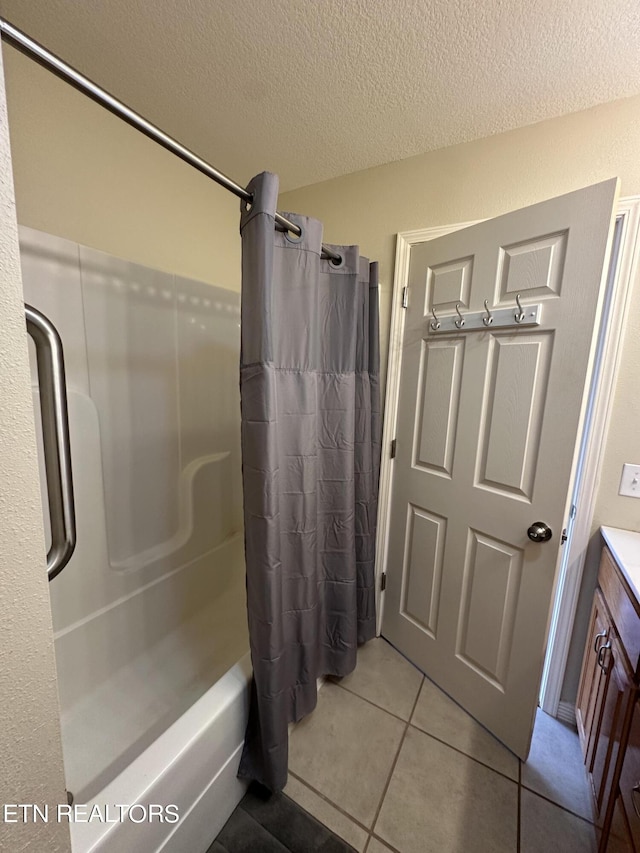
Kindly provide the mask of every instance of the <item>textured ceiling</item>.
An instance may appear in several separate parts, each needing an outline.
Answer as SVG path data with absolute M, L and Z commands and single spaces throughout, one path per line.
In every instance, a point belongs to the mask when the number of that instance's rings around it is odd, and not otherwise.
M 289 189 L 445 146 L 488 135 L 640 92 L 640 3 L 636 0 L 350 0 L 76 0 L 0 0 L 1 14 L 239 182 L 245 183 L 252 174 L 267 168 L 281 175 L 281 189 Z

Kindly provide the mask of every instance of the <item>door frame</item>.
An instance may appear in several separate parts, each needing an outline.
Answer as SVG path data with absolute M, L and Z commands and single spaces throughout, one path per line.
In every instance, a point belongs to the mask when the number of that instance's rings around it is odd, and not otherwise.
M 605 299 L 591 384 L 588 410 L 580 438 L 581 456 L 572 485 L 573 501 L 577 508 L 572 533 L 565 549 L 559 552 L 553 606 L 547 634 L 547 646 L 540 691 L 540 704 L 545 712 L 575 724 L 572 707 L 560 702 L 561 694 L 595 507 L 596 495 L 604 454 L 604 445 L 610 419 L 633 281 L 640 265 L 640 195 L 619 199 L 615 219 L 620 221 L 617 261 L 614 275 L 609 276 L 605 288 Z M 380 635 L 384 610 L 383 576 L 387 570 L 393 473 L 391 445 L 396 433 L 404 323 L 403 293 L 408 281 L 411 247 L 486 220 L 475 220 L 397 233 L 391 319 L 389 338 L 379 491 L 379 508 L 376 541 L 376 580 L 377 634 Z

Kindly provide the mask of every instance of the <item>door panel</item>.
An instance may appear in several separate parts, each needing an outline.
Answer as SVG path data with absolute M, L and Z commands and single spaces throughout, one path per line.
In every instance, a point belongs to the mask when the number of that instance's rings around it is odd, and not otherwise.
M 597 328 L 617 190 L 615 179 L 418 245 L 411 250 L 402 350 L 394 464 L 383 634 L 438 684 L 523 759 L 528 752 L 559 550 Z M 432 311 L 450 318 L 458 303 L 460 312 L 511 307 L 517 313 L 516 294 L 523 305 L 542 304 L 539 326 L 493 327 L 434 332 Z M 550 542 L 534 543 L 527 538 L 527 527 L 541 519 L 555 532 Z
M 460 384 L 464 354 L 464 341 L 422 341 L 420 370 L 422 395 L 419 409 L 420 417 L 416 425 L 415 440 L 414 466 L 451 478 L 456 434 L 460 392 Z
M 484 678 L 493 682 L 498 689 L 503 689 L 510 655 L 522 569 L 522 551 L 474 530 L 469 529 L 456 646 L 456 657 Z
M 446 531 L 446 519 L 410 504 L 407 525 L 408 531 L 406 539 L 408 551 L 404 566 L 403 589 L 403 614 L 434 639 L 437 631 L 443 556 Z
M 489 375 L 479 437 L 478 472 L 476 476 L 476 486 L 510 494 L 531 501 L 542 425 L 542 416 L 553 344 L 552 336 L 545 333 L 529 333 L 523 331 L 514 341 L 515 335 L 493 335 L 489 341 L 488 370 Z
M 527 293 L 527 297 L 545 298 L 559 296 L 561 292 L 562 278 L 568 233 L 568 228 L 558 233 L 500 248 L 499 261 L 499 302 L 510 305 L 517 293 Z

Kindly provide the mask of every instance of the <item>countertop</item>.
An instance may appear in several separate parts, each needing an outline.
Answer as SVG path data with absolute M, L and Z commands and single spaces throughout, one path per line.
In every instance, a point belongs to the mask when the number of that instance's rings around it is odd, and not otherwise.
M 636 600 L 640 601 L 640 532 L 631 531 L 612 527 L 600 527 L 601 533 L 611 553 L 635 596 Z

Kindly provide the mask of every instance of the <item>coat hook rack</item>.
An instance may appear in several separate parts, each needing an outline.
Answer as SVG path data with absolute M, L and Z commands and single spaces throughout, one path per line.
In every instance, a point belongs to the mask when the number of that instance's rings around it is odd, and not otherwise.
M 519 293 L 516 298 L 519 311 L 514 311 L 513 307 L 490 308 L 488 300 L 484 299 L 484 310 L 461 313 L 461 303 L 455 304 L 455 313 L 443 314 L 436 314 L 435 308 L 431 307 L 432 320 L 428 323 L 430 334 L 447 334 L 463 332 L 484 331 L 500 329 L 538 326 L 541 322 L 542 303 L 521 305 Z

